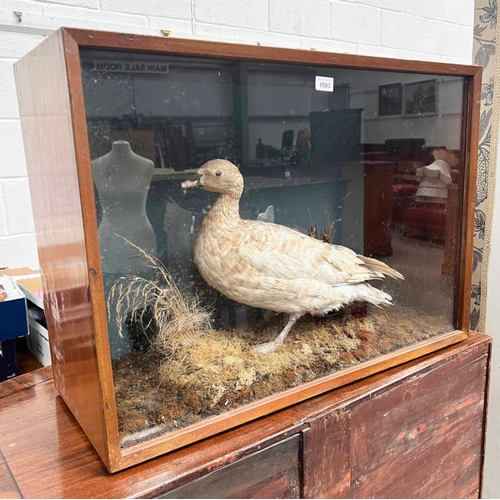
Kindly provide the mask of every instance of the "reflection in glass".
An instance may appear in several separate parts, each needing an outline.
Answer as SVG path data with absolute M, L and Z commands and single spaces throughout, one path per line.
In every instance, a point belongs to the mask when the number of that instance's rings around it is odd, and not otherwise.
M 153 228 L 146 213 L 146 201 L 153 173 L 154 166 L 153 162 L 134 153 L 127 141 L 113 141 L 110 152 L 92 161 L 93 180 L 97 191 L 97 198 L 103 213 L 98 232 L 101 252 L 101 260 L 104 282 L 105 293 L 108 297 L 113 283 L 120 277 L 127 274 L 138 276 L 148 276 L 148 270 L 140 260 L 134 257 L 136 252 L 128 242 L 138 245 L 150 255 L 156 255 L 157 251 L 156 239 Z M 130 350 L 129 338 L 117 335 L 116 323 L 112 321 L 109 326 L 111 353 L 113 358 Z M 116 310 L 117 304 L 113 303 L 108 305 Z
M 186 57 L 82 50 L 82 72 L 105 292 L 109 310 L 109 330 L 122 446 L 133 444 L 360 363 L 364 361 L 455 329 L 455 302 L 460 205 L 464 163 L 462 132 L 463 78 L 456 77 Z M 303 315 L 291 328 L 283 344 L 264 355 L 253 347 L 274 340 L 287 324 L 290 316 L 272 311 L 293 313 L 293 307 L 278 306 L 279 298 L 262 300 L 275 292 L 269 283 L 242 279 L 242 283 L 257 299 L 249 301 L 238 290 L 225 276 L 210 275 L 195 251 L 201 226 L 213 242 L 203 249 L 204 259 L 215 261 L 234 256 L 233 271 L 244 273 L 249 259 L 240 244 L 259 252 L 258 265 L 272 276 L 281 273 L 284 280 L 313 269 L 321 280 L 332 270 L 325 263 L 338 244 L 348 256 L 355 254 L 379 261 L 404 277 L 373 280 L 371 274 L 356 282 L 341 283 L 351 292 L 362 281 L 384 296 L 392 296 L 392 305 L 377 307 L 361 295 L 323 316 Z M 217 158 L 236 164 L 244 186 L 239 203 L 235 197 L 233 212 L 254 223 L 246 225 L 247 233 L 230 241 L 231 217 L 208 228 L 207 215 L 220 208 L 217 189 L 182 189 L 197 184 L 199 168 Z M 316 88 L 317 75 L 334 80 L 327 92 Z M 273 230 L 300 244 L 266 239 Z M 225 166 L 212 169 L 213 179 L 226 182 Z M 383 94 L 381 90 L 397 89 L 397 95 Z

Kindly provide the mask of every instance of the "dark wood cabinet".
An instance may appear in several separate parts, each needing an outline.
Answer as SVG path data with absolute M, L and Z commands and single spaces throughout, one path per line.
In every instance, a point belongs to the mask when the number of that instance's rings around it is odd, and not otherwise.
M 364 255 L 376 257 L 392 255 L 391 235 L 392 221 L 393 197 L 392 189 L 393 181 L 394 163 L 386 161 L 364 161 Z
M 71 414 L 56 394 L 49 371 L 45 369 L 0 384 L 0 496 L 6 498 L 39 497 L 66 498 L 70 497 L 115 498 L 123 497 L 202 498 L 476 498 L 480 496 L 484 443 L 484 423 L 490 355 L 490 338 L 484 335 L 472 334 L 469 339 L 450 347 L 293 406 L 234 429 L 115 474 L 109 474 Z

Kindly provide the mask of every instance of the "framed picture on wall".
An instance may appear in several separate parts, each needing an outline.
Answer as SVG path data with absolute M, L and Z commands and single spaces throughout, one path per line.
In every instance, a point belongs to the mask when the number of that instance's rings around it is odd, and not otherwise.
M 407 116 L 413 116 L 432 115 L 437 113 L 437 80 L 428 80 L 404 85 L 404 114 Z
M 403 88 L 402 84 L 398 83 L 396 84 L 391 84 L 379 86 L 379 116 L 393 116 L 402 114 L 402 104 Z

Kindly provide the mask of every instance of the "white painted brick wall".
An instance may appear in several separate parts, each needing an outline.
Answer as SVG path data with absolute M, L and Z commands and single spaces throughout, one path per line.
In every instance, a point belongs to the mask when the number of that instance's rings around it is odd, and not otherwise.
M 274 32 L 283 33 L 287 33 L 295 35 L 312 36 L 320 38 L 330 38 L 330 2 L 327 0 L 314 0 L 314 15 L 304 15 L 304 4 L 303 0 L 272 0 L 270 3 L 270 30 Z
M 418 17 L 429 18 L 437 20 L 442 20 L 444 17 L 444 3 L 448 2 L 454 4 L 459 9 L 465 9 L 466 7 L 467 0 L 462 0 L 459 5 L 452 0 L 402 0 L 401 5 L 401 12 Z M 473 17 L 473 6 L 469 11 L 469 15 Z
M 22 177 L 27 175 L 27 170 L 25 160 L 24 149 L 18 146 L 22 144 L 22 136 L 20 123 L 18 119 L 0 119 L 0 172 L 2 180 L 7 178 L 16 177 Z
M 0 240 L 3 238 L 8 237 L 9 233 L 7 227 L 7 220 L 3 190 L 1 190 L 0 193 Z
M 401 0 L 357 0 L 357 3 L 360 4 L 372 6 L 381 9 L 385 9 L 389 10 L 400 11 L 402 7 L 402 3 Z
M 8 234 L 13 235 L 20 235 L 27 234 L 33 231 L 33 220 L 32 211 L 23 209 L 30 206 L 30 197 L 29 192 L 28 179 L 25 177 L 20 179 L 2 180 L 2 187 L 5 211 L 5 215 L 7 220 L 7 224 Z
M 458 4 L 456 1 L 445 0 L 443 6 L 444 8 L 443 19 L 450 23 L 454 23 L 469 26 L 473 25 L 474 9 L 474 0 L 461 0 L 461 8 L 457 8 Z
M 330 34 L 333 39 L 357 43 L 361 43 L 371 45 L 380 45 L 381 35 L 381 10 L 373 7 L 342 1 L 333 1 L 330 6 L 330 21 L 331 29 Z
M 269 31 L 269 6 L 272 0 L 254 0 L 245 2 L 232 0 L 194 0 L 194 17 L 196 21 L 226 26 L 231 26 L 265 31 Z
M 16 60 L 28 52 L 42 41 L 45 36 L 39 35 L 20 34 L 13 32 L 2 32 L 0 29 L 0 57 L 5 58 L 11 58 Z
M 460 26 L 460 45 L 458 53 L 458 58 L 459 57 L 465 60 L 469 58 L 471 53 L 471 40 L 473 40 L 473 26 Z M 445 56 L 443 59 L 448 60 Z
M 13 70 L 13 66 L 14 60 L 4 59 L 6 60 L 0 58 L 0 117 L 5 118 L 18 118 L 19 116 L 16 93 Z
M 427 52 L 423 50 L 425 43 L 424 36 L 424 19 L 413 16 L 407 14 L 388 11 L 382 11 L 382 28 L 381 45 L 393 48 L 400 48 L 404 50 Z M 426 51 L 431 54 L 436 54 L 433 51 Z
M 438 21 L 426 20 L 424 22 L 424 51 L 450 56 L 460 57 L 460 44 L 461 26 Z
M 192 15 L 192 4 L 191 0 L 179 0 L 175 1 L 155 0 L 100 0 L 100 6 L 102 11 L 108 11 L 134 14 L 142 16 L 146 16 L 163 17 L 179 19 L 191 19 Z
M 42 40 L 45 35 L 62 26 L 76 27 L 161 36 L 161 29 L 171 30 L 171 36 L 319 50 L 376 56 L 470 64 L 472 59 L 473 0 L 252 0 L 63 0 L 0 0 L 0 266 L 38 266 L 34 233 L 26 176 L 26 169 L 12 68 L 14 62 Z

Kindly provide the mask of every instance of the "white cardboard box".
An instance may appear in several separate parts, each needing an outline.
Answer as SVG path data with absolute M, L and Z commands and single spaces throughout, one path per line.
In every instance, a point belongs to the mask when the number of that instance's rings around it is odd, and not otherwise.
M 28 315 L 28 323 L 29 333 L 27 337 L 28 348 L 43 366 L 51 365 L 51 357 L 48 330 L 33 317 L 30 316 L 30 312 L 31 304 L 34 304 L 43 311 L 43 297 L 40 273 L 34 272 L 28 268 L 0 270 L 0 274 L 4 274 L 12 277 L 17 283 L 27 299 Z
M 43 294 L 41 290 L 41 282 L 40 273 L 32 273 L 28 274 L 19 276 L 14 276 L 14 278 L 18 284 L 25 294 L 27 299 L 39 307 L 43 310 L 44 307 L 43 302 Z
M 51 359 L 48 330 L 35 320 L 32 317 L 28 318 L 29 328 L 29 334 L 27 338 L 28 347 L 40 363 L 44 366 L 48 366 L 52 364 Z

